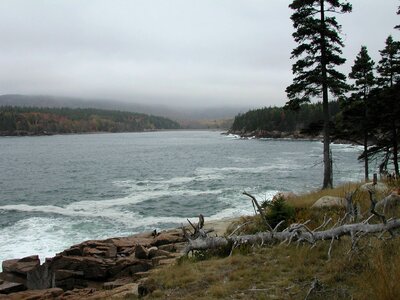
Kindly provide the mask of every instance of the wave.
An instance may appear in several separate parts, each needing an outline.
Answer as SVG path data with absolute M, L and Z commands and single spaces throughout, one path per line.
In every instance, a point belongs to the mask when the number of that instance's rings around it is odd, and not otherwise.
M 292 171 L 301 168 L 305 168 L 302 165 L 287 161 L 283 159 L 281 160 L 276 160 L 273 164 L 269 165 L 249 167 L 224 167 L 220 168 L 208 167 L 197 168 L 196 173 L 200 175 L 213 174 L 228 175 L 234 173 L 239 173 L 258 174 L 260 173 L 265 174 L 272 171 L 280 170 L 280 171 L 284 170 L 288 170 Z
M 332 150 L 337 151 L 343 152 L 350 153 L 356 152 L 363 151 L 363 146 L 359 145 L 341 144 L 332 144 L 331 146 Z
M 0 206 L 0 210 L 12 211 L 37 212 L 62 215 L 72 217 L 93 217 L 91 218 L 102 217 L 112 219 L 122 219 L 132 221 L 136 220 L 137 217 L 135 213 L 130 211 L 124 211 L 122 208 L 148 200 L 155 199 L 153 200 L 166 196 L 188 196 L 190 197 L 204 195 L 218 195 L 223 193 L 225 191 L 220 189 L 220 190 L 207 191 L 183 190 L 170 191 L 172 190 L 155 191 L 138 194 L 133 194 L 126 197 L 106 200 L 95 200 L 74 202 L 64 207 L 49 205 L 43 205 L 39 206 L 24 204 L 8 205 Z
M 160 179 L 142 180 L 131 180 L 115 181 L 112 183 L 116 186 L 132 190 L 139 191 L 143 191 L 164 189 L 172 186 L 176 186 L 183 185 L 194 182 L 202 182 L 218 180 L 225 178 L 219 174 L 196 174 L 190 177 L 189 176 L 185 177 L 184 176 L 180 177 L 174 177 L 169 179 L 165 179 L 161 178 Z
M 237 140 L 241 139 L 243 138 L 239 135 L 235 134 L 225 134 L 222 136 L 226 136 L 225 137 L 230 139 Z
M 123 207 L 115 207 L 116 204 L 125 205 L 130 198 L 101 201 L 83 201 L 62 207 L 55 206 L 10 205 L 1 206 L 0 210 L 15 210 L 29 212 L 37 212 L 48 213 L 50 216 L 28 218 L 18 221 L 12 225 L 0 229 L 0 259 L 2 260 L 22 257 L 34 254 L 38 254 L 42 260 L 46 257 L 50 257 L 74 244 L 91 239 L 104 239 L 117 236 L 127 236 L 138 232 L 164 229 L 176 227 L 187 223 L 187 217 L 195 221 L 198 213 L 193 212 L 191 215 L 162 217 L 158 216 L 142 216 L 130 211 L 124 211 Z M 229 191 L 220 190 L 212 192 L 218 194 L 217 201 L 225 203 L 227 208 L 212 214 L 205 214 L 206 220 L 216 220 L 254 214 L 253 208 L 249 199 L 239 193 Z M 264 199 L 270 199 L 278 191 L 272 190 L 261 193 L 252 192 L 260 202 Z M 202 193 L 206 194 L 211 192 L 197 192 L 184 190 L 180 193 Z

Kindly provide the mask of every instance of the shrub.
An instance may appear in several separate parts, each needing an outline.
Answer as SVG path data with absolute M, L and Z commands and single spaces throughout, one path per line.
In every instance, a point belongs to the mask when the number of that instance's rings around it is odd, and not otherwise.
M 294 220 L 295 216 L 295 209 L 287 203 L 286 202 L 283 198 L 277 198 L 276 200 L 269 202 L 264 202 L 263 205 L 267 207 L 267 209 L 266 216 L 267 220 L 273 229 L 280 221 L 286 221 L 282 225 L 286 228 L 290 222 Z

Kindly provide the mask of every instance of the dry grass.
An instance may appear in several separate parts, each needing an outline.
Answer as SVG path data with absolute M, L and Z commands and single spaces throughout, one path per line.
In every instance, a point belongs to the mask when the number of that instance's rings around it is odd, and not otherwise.
M 346 193 L 352 191 L 356 190 L 361 184 L 353 183 L 349 183 L 332 189 L 326 190 L 320 190 L 297 196 L 299 197 L 289 198 L 287 202 L 291 205 L 296 208 L 306 208 L 310 207 L 320 198 L 324 196 L 345 197 Z
M 147 297 L 147 299 L 247 299 L 304 299 L 314 278 L 318 278 L 321 288 L 310 295 L 309 299 L 400 299 L 400 287 L 398 283 L 400 276 L 400 258 L 397 253 L 400 243 L 397 239 L 387 242 L 375 240 L 366 249 L 346 255 L 351 241 L 344 239 L 334 245 L 332 261 L 327 261 L 327 253 L 329 246 L 329 242 L 323 242 L 311 250 L 305 245 L 296 248 L 294 245 L 284 246 L 275 245 L 267 248 L 254 248 L 244 254 L 239 250 L 230 257 L 195 262 L 190 259 L 183 260 L 178 264 L 158 271 L 152 277 L 159 287 L 157 291 Z
M 207 255 L 199 255 L 189 258 L 183 258 L 175 265 L 160 269 L 150 276 L 159 288 L 155 292 L 145 298 L 150 299 L 305 299 L 312 282 L 316 277 L 321 285 L 309 295 L 308 299 L 400 299 L 400 256 L 398 252 L 400 245 L 400 239 L 383 240 L 372 237 L 365 237 L 359 244 L 358 250 L 349 253 L 351 243 L 348 237 L 334 243 L 331 261 L 328 260 L 329 241 L 322 241 L 312 249 L 307 245 L 271 245 L 264 248 L 243 246 L 236 249 L 231 257 L 213 257 L 200 261 L 198 257 L 207 258 Z M 316 200 L 325 195 L 343 197 L 347 191 L 355 190 L 358 186 L 353 184 L 340 187 L 334 190 L 316 192 L 296 198 L 292 204 L 296 206 L 296 222 L 311 218 L 313 221 L 310 227 L 319 224 L 325 215 L 334 219 L 343 216 L 344 211 L 340 209 L 308 209 Z M 260 232 L 261 221 L 256 218 L 246 217 L 231 226 L 231 230 L 246 222 L 252 222 L 242 228 L 245 232 Z M 356 200 L 364 207 L 368 205 L 369 199 L 365 193 L 359 193 Z

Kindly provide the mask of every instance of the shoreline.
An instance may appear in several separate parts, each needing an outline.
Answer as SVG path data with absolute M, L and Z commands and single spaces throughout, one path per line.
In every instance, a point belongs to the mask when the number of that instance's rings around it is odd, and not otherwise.
M 5 137 L 33 137 L 54 136 L 58 136 L 81 135 L 85 135 L 108 134 L 114 134 L 141 133 L 164 132 L 199 132 L 203 131 L 210 132 L 218 132 L 222 134 L 224 133 L 226 129 L 201 129 L 203 128 L 195 129 L 188 129 L 183 128 L 179 129 L 151 129 L 139 131 L 122 131 L 118 132 L 98 131 L 85 132 L 65 133 L 52 133 L 48 132 L 44 133 L 37 133 L 15 134 L 5 134 L 4 132 L 0 132 L 0 138 Z
M 108 298 L 117 294 L 122 290 L 125 296 L 137 295 L 140 291 L 140 286 L 148 277 L 152 270 L 175 263 L 177 258 L 181 257 L 187 243 L 181 228 L 172 228 L 158 232 L 145 232 L 123 237 L 112 237 L 102 240 L 87 240 L 71 246 L 50 258 L 46 258 L 44 262 L 40 261 L 38 255 L 33 255 L 21 258 L 2 261 L 2 272 L 0 272 L 0 299 L 16 299 L 33 297 L 37 299 L 54 299 L 58 297 L 68 296 L 68 299 L 79 299 L 86 298 L 88 291 L 91 296 Z M 209 221 L 205 220 L 204 229 L 213 229 L 212 233 L 221 236 L 225 233 L 229 225 L 240 217 L 233 217 Z
M 230 130 L 221 134 L 226 135 L 230 135 L 237 136 L 241 139 L 246 139 L 269 140 L 277 140 L 300 141 L 323 142 L 323 135 L 313 136 L 309 135 L 298 132 L 285 132 L 271 131 L 273 132 L 268 131 L 260 130 L 250 132 L 246 132 L 230 131 Z M 338 139 L 331 141 L 331 144 L 338 144 L 359 146 L 363 143 L 356 143 L 346 140 Z

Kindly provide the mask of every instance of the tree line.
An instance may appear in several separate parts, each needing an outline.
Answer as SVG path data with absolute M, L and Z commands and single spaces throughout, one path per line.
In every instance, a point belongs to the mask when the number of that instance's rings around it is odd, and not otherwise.
M 350 13 L 352 9 L 350 2 L 337 0 L 295 0 L 288 6 L 294 11 L 291 17 L 294 29 L 293 37 L 298 46 L 293 49 L 291 59 L 296 60 L 292 67 L 294 77 L 293 83 L 286 88 L 288 99 L 284 110 L 295 112 L 288 123 L 281 121 L 290 113 L 283 113 L 282 109 L 272 108 L 249 112 L 248 118 L 254 118 L 258 121 L 244 121 L 242 115 L 237 116 L 232 129 L 248 130 L 248 128 L 268 129 L 279 123 L 280 130 L 288 128 L 308 127 L 310 132 L 320 131 L 323 135 L 323 143 L 324 171 L 323 188 L 332 188 L 332 155 L 329 147 L 332 139 L 338 138 L 362 144 L 365 149 L 360 157 L 365 163 L 365 179 L 369 180 L 369 163 L 371 159 L 378 159 L 380 163 L 380 172 L 387 172 L 389 162 L 391 162 L 396 176 L 399 176 L 398 150 L 400 123 L 400 42 L 395 40 L 389 35 L 386 40 L 385 48 L 380 51 L 381 58 L 377 64 L 369 56 L 367 46 L 362 45 L 348 76 L 336 69 L 347 61 L 342 56 L 343 41 L 341 37 L 341 27 L 334 15 Z M 322 108 L 322 114 L 311 116 L 306 127 L 304 113 L 312 107 L 309 102 L 320 99 Z M 330 110 L 330 101 L 333 97 L 339 105 L 339 111 Z M 393 28 L 400 29 L 400 24 Z M 400 14 L 400 6 L 396 13 Z M 278 115 L 281 114 L 280 122 Z
M 323 117 L 323 112 L 322 103 L 309 103 L 302 106 L 301 110 L 296 111 L 284 109 L 283 107 L 267 107 L 251 110 L 243 114 L 238 114 L 235 118 L 230 130 L 232 132 L 239 133 L 245 133 L 261 131 L 271 132 L 273 131 L 288 132 L 292 133 L 297 131 L 303 133 L 313 135 L 317 135 L 320 133 L 313 130 L 314 126 L 318 126 Z M 334 101 L 329 103 L 330 110 L 332 115 L 337 115 L 340 110 L 340 101 Z
M 179 129 L 180 125 L 178 123 L 166 118 L 136 113 L 117 111 L 94 109 L 49 108 L 0 106 L 0 135 L 29 135 L 52 134 L 77 133 L 98 132 L 131 132 L 162 129 Z

